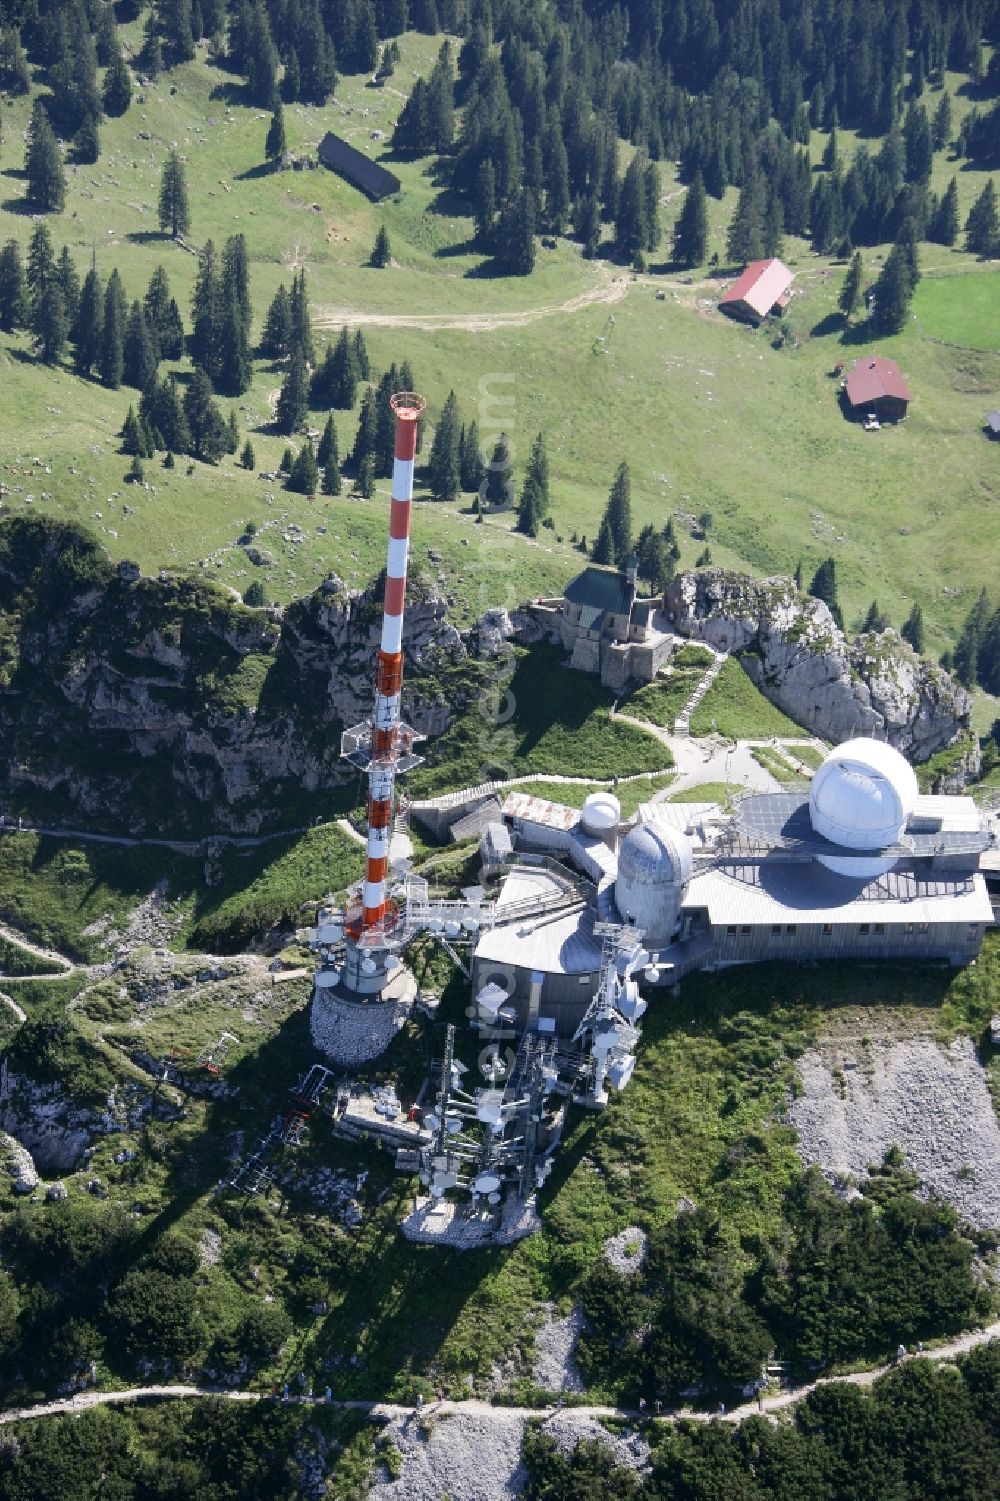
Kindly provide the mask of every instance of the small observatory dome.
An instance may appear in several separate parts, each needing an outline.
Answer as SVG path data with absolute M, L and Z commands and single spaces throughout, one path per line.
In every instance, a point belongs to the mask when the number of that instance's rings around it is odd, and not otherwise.
M 684 832 L 654 820 L 638 825 L 629 832 L 620 847 L 614 899 L 622 919 L 633 923 L 644 932 L 646 948 L 652 948 L 669 943 L 676 928 L 680 907 L 692 868 L 692 845 Z
M 621 819 L 621 807 L 618 799 L 611 792 L 599 791 L 588 796 L 583 805 L 581 816 L 581 822 L 584 833 L 605 839 L 616 831 Z
M 903 832 L 918 795 L 918 784 L 911 766 L 897 750 L 885 743 L 866 738 L 857 738 L 844 743 L 830 752 L 813 778 L 810 793 L 810 819 L 815 832 L 848 850 L 877 851 L 895 843 Z

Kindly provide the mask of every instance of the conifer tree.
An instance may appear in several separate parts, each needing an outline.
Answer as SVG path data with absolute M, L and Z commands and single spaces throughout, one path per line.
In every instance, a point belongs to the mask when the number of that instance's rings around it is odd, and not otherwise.
M 685 195 L 685 199 L 675 228 L 674 241 L 674 257 L 678 264 L 689 269 L 701 264 L 705 258 L 707 239 L 707 218 L 705 190 L 701 172 L 696 170 Z
M 316 455 L 318 464 L 322 469 L 332 456 L 339 464 L 339 451 L 335 426 L 332 411 L 328 416 L 321 436 Z
M 391 261 L 391 249 L 388 234 L 383 224 L 378 231 L 368 263 L 374 268 L 382 269 L 388 267 Z
M 227 433 L 226 451 L 231 454 L 235 454 L 239 446 L 239 440 L 240 432 L 237 415 L 235 408 L 231 408 L 226 425 Z
M 9 240 L 0 251 L 0 329 L 9 332 L 24 326 L 29 317 L 29 304 L 28 291 L 19 243 L 15 240 Z
M 256 461 L 254 449 L 249 438 L 247 438 L 244 444 L 240 457 L 240 465 L 246 470 L 252 472 L 256 466 Z
M 222 257 L 222 283 L 223 299 L 231 289 L 234 295 L 247 332 L 252 320 L 252 309 L 249 282 L 249 262 L 246 237 L 241 233 L 227 238 Z
M 342 480 L 338 463 L 335 457 L 331 455 L 324 466 L 322 474 L 322 493 L 329 496 L 339 496 L 342 491 Z
M 988 596 L 984 588 L 977 598 L 964 623 L 954 654 L 954 671 L 961 685 L 970 689 L 978 684 L 980 676 L 980 650 L 991 614 Z
M 287 146 L 282 103 L 278 98 L 269 126 L 265 144 L 265 158 L 272 163 L 280 161 L 286 154 Z
M 291 333 L 290 337 L 291 347 L 298 347 L 304 361 L 308 364 L 312 363 L 314 355 L 307 295 L 305 270 L 301 269 L 298 273 L 294 274 L 290 298 Z
M 275 419 L 278 431 L 290 435 L 304 423 L 308 408 L 308 380 L 304 358 L 299 347 L 294 347 L 291 356 L 288 371 L 279 393 L 275 411 Z
M 318 489 L 319 473 L 311 440 L 307 440 L 296 455 L 286 484 L 287 489 L 301 494 L 314 495 Z
M 116 45 L 115 54 L 105 76 L 102 94 L 104 110 L 109 117 L 120 117 L 126 113 L 130 105 L 132 97 L 132 85 L 129 71 L 120 47 Z
M 591 191 L 582 193 L 577 200 L 574 211 L 573 231 L 576 236 L 583 244 L 583 255 L 585 259 L 591 259 L 597 256 L 601 232 L 600 204 L 597 194 Z
M 356 352 L 346 326 L 341 329 L 332 357 L 332 382 L 328 397 L 330 404 L 339 409 L 351 409 L 355 402 L 358 383 L 360 378 Z
M 96 163 L 99 157 L 100 149 L 98 125 L 95 117 L 89 115 L 84 117 L 73 137 L 72 148 L 72 158 L 74 163 L 87 165 Z
M 357 491 L 364 499 L 371 499 L 375 492 L 375 473 L 374 460 L 371 454 L 367 454 L 361 461 L 358 472 Z
M 130 404 L 120 435 L 122 452 L 127 455 L 137 455 L 144 456 L 146 452 L 145 438 L 142 427 L 136 415 L 134 406 Z
M 905 155 L 905 178 L 909 183 L 926 184 L 930 179 L 933 157 L 931 130 L 925 110 L 921 104 L 911 104 L 906 119 L 903 132 Z
M 873 599 L 866 614 L 862 627 L 863 633 L 881 633 L 889 627 L 890 623 L 888 617 L 880 610 L 877 600 Z
M 907 252 L 898 245 L 894 245 L 887 258 L 874 289 L 874 305 L 872 315 L 872 322 L 876 332 L 882 335 L 891 335 L 901 331 L 906 322 L 913 286 Z
M 952 114 L 950 97 L 948 93 L 943 92 L 934 115 L 931 129 L 933 150 L 943 150 L 949 142 L 951 134 Z
M 117 268 L 112 271 L 105 293 L 105 297 L 99 370 L 101 381 L 112 390 L 121 386 L 124 370 L 124 343 L 127 308 L 125 294 Z
M 378 416 L 375 391 L 370 387 L 365 390 L 360 409 L 358 427 L 351 455 L 351 463 L 356 473 L 360 474 L 363 462 L 367 459 L 371 460 L 373 479 L 375 472 L 375 459 L 378 436 Z
M 395 430 L 395 420 L 391 405 L 391 396 L 402 388 L 401 374 L 394 362 L 379 382 L 375 398 L 376 430 L 374 453 L 376 475 L 387 477 L 393 473 Z
M 219 408 L 212 398 L 212 387 L 208 375 L 197 365 L 183 397 L 184 412 L 190 432 L 190 452 L 197 458 L 208 463 L 215 463 L 227 451 L 229 436 L 226 422 Z
M 476 183 L 474 220 L 475 224 L 475 241 L 479 248 L 488 252 L 492 247 L 492 238 L 496 213 L 496 184 L 495 171 L 491 157 L 486 157 L 480 165 Z
M 260 345 L 260 352 L 265 358 L 280 359 L 287 355 L 290 347 L 291 333 L 291 306 L 287 290 L 282 283 L 273 297 L 266 317 Z
M 61 212 L 65 202 L 65 175 L 60 152 L 48 115 L 40 100 L 36 98 L 32 112 L 25 161 L 28 197 L 42 212 Z
M 918 655 L 923 654 L 925 645 L 922 612 L 920 605 L 915 603 L 902 628 L 901 635 Z
M 506 200 L 501 208 L 494 238 L 496 260 L 505 274 L 513 276 L 525 276 L 530 274 L 534 266 L 535 254 L 535 210 L 532 196 L 526 189 Z
M 863 273 L 863 263 L 860 251 L 855 251 L 844 280 L 838 300 L 839 308 L 848 322 L 857 312 L 861 305 Z
M 359 328 L 354 335 L 352 343 L 359 379 L 364 382 L 371 378 L 371 366 L 364 338 L 363 331 Z M 405 383 L 399 389 L 411 389 L 412 382 L 406 375 L 407 368 L 405 361 L 401 371 L 401 378 Z
M 183 404 L 178 394 L 176 379 L 170 374 L 148 387 L 140 401 L 140 418 L 154 435 L 156 446 L 163 447 L 172 452 L 189 452 L 192 446 L 191 435 Z
M 764 252 L 764 229 L 766 213 L 766 198 L 763 180 L 757 172 L 741 188 L 737 206 L 727 234 L 727 255 L 734 264 L 745 264 L 761 258 Z
M 554 105 L 544 141 L 545 179 L 545 211 L 549 229 L 555 234 L 562 234 L 570 208 L 570 184 L 568 159 L 558 110 Z
M 619 466 L 611 489 L 593 553 L 594 561 L 624 567 L 632 551 L 632 534 L 630 476 L 628 465 L 623 461 Z
M 1000 216 L 998 212 L 996 191 L 991 177 L 972 206 L 966 221 L 966 250 L 988 260 L 1000 253 Z
M 56 263 L 51 240 L 48 229 L 44 222 L 39 222 L 34 229 L 28 245 L 26 278 L 32 309 L 37 305 L 46 286 L 56 276 Z
M 142 484 L 146 481 L 141 457 L 138 453 L 133 456 L 130 466 L 125 476 L 125 482 L 132 484 Z
M 460 473 L 459 422 L 456 396 L 453 389 L 448 395 L 435 431 L 428 462 L 428 478 L 431 491 L 435 499 L 453 502 L 460 492 L 461 478 Z
M 162 265 L 156 268 L 150 281 L 144 302 L 146 316 L 150 331 L 155 338 L 162 359 L 178 359 L 184 354 L 184 331 L 180 312 L 175 299 L 171 296 L 166 272 Z
M 195 55 L 195 42 L 192 23 L 192 0 L 158 0 L 157 9 L 160 26 L 170 58 L 174 64 L 192 60 Z
M 186 183 L 183 165 L 177 152 L 172 150 L 165 161 L 162 174 L 158 206 L 159 229 L 174 238 L 186 235 L 190 229 L 190 216 Z
M 220 355 L 217 385 L 219 390 L 228 396 L 239 396 L 248 390 L 252 383 L 253 371 L 247 333 L 248 325 L 239 304 L 236 284 L 231 284 L 226 291 L 220 330 Z
M 63 295 L 65 312 L 71 329 L 75 322 L 79 309 L 81 290 L 78 276 L 68 246 L 63 246 L 56 268 L 56 277 Z
M 461 489 L 466 492 L 479 493 L 485 476 L 485 467 L 482 459 L 477 425 L 474 421 L 467 427 L 463 425 L 460 436 L 460 475 Z
M 63 294 L 58 279 L 52 278 L 44 289 L 37 308 L 33 327 L 38 341 L 39 355 L 43 363 L 51 365 L 57 363 L 64 351 L 68 335 L 69 325 Z
M 479 491 L 485 503 L 493 509 L 507 509 L 514 501 L 514 488 L 512 476 L 512 464 L 506 432 L 501 433 L 492 453 L 487 469 L 484 493 L 482 485 Z
M 535 440 L 530 454 L 519 503 L 517 526 L 518 530 L 531 537 L 537 536 L 550 507 L 547 457 L 545 451 L 543 435 L 539 433 Z
M 158 351 L 150 331 L 142 303 L 137 300 L 130 307 L 123 342 L 123 382 L 144 391 L 156 375 L 158 360 Z
M 628 262 L 633 262 L 647 248 L 649 237 L 647 197 L 643 180 L 644 162 L 638 152 L 631 161 L 623 179 L 616 218 L 616 241 L 620 255 Z
M 956 242 L 960 228 L 957 181 L 953 176 L 946 190 L 942 196 L 927 232 L 927 238 L 942 245 L 953 246 Z
M 210 239 L 205 242 L 199 255 L 199 263 L 192 303 L 192 323 L 191 350 L 194 361 L 214 380 L 219 370 L 222 308 L 222 293 L 214 242 Z

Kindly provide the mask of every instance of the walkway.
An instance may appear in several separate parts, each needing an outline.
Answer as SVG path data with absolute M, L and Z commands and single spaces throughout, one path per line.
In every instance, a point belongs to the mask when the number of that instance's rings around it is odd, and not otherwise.
M 0 1426 L 44 1417 L 81 1412 L 97 1406 L 127 1404 L 135 1401 L 216 1398 L 242 1403 L 274 1399 L 271 1393 L 248 1390 L 230 1390 L 208 1387 L 163 1384 L 113 1391 L 86 1391 L 70 1397 L 0 1412 Z M 766 1414 L 789 1408 L 822 1386 L 838 1382 L 868 1387 L 898 1364 L 893 1360 L 878 1367 L 838 1377 L 826 1377 L 781 1393 L 745 1403 L 722 1414 L 675 1408 L 658 1414 L 662 1420 L 681 1419 L 708 1422 L 718 1417 L 733 1424 L 761 1412 Z M 297 1406 L 325 1406 L 368 1413 L 374 1418 L 405 1418 L 414 1412 L 413 1404 L 341 1399 L 327 1404 L 323 1398 L 302 1395 L 280 1399 Z M 547 1409 L 504 1406 L 500 1408 L 480 1399 L 428 1403 L 425 1410 L 437 1417 L 457 1412 L 487 1414 L 497 1412 L 526 1419 L 545 1418 Z M 1000 1320 L 983 1329 L 971 1331 L 914 1357 L 944 1362 L 1000 1336 Z M 567 1417 L 624 1419 L 634 1421 L 654 1416 L 648 1411 L 602 1405 L 567 1404 L 561 1411 Z

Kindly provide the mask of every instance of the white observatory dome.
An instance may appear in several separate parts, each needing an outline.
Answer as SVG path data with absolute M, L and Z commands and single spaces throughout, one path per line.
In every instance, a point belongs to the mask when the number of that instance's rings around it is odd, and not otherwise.
M 653 820 L 638 825 L 629 832 L 620 847 L 615 888 L 615 900 L 621 917 L 642 930 L 647 948 L 669 943 L 674 933 L 684 892 L 692 871 L 692 846 L 687 836 L 681 831 L 658 821 Z
M 895 843 L 903 832 L 918 795 L 918 784 L 912 768 L 901 754 L 886 743 L 867 738 L 857 738 L 844 743 L 830 752 L 814 776 L 810 792 L 810 817 L 814 831 L 837 845 L 858 851 L 876 851 Z
M 621 808 L 619 800 L 611 792 L 599 791 L 588 796 L 584 802 L 581 814 L 581 822 L 584 833 L 604 837 L 617 829 L 621 819 Z

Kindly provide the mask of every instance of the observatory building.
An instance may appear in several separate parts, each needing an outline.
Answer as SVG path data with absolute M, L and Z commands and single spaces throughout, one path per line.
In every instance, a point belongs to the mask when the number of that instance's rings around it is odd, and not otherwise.
M 520 1024 L 564 1037 L 578 1024 L 600 974 L 607 932 L 633 927 L 651 956 L 646 983 L 672 983 L 693 970 L 772 960 L 920 959 L 963 965 L 975 959 L 994 916 L 979 861 L 991 838 L 971 797 L 921 796 L 913 770 L 900 753 L 883 742 L 856 738 L 828 752 L 808 791 L 747 795 L 729 812 L 716 804 L 648 803 L 625 825 L 615 800 L 608 792 L 589 798 L 581 813 L 516 792 L 508 796 L 503 812 L 516 852 L 496 905 L 494 925 L 481 935 L 475 951 L 474 989 L 492 983 L 504 990 Z

